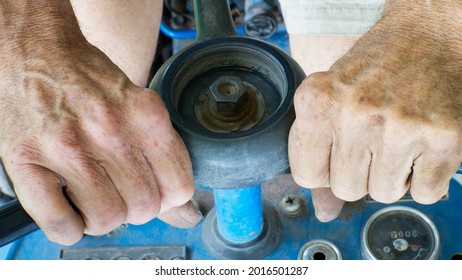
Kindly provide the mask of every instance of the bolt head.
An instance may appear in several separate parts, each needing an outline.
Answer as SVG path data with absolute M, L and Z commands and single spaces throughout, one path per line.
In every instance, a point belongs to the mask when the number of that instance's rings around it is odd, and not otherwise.
M 221 76 L 208 88 L 211 94 L 210 103 L 211 108 L 215 111 L 225 116 L 233 114 L 236 110 L 237 104 L 245 94 L 245 85 L 239 77 L 235 76 Z

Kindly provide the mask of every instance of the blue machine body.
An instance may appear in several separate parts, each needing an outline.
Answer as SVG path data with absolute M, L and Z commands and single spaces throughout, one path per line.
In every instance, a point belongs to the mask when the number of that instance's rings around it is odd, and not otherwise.
M 296 218 L 286 217 L 277 211 L 282 227 L 282 239 L 279 245 L 266 259 L 297 259 L 300 249 L 306 242 L 319 239 L 328 240 L 337 246 L 342 255 L 343 259 L 363 259 L 360 247 L 360 238 L 362 229 L 365 223 L 371 215 L 388 205 L 363 200 L 359 202 L 347 204 L 340 218 L 327 223 L 321 223 L 315 218 L 309 189 L 299 188 L 292 183 L 284 185 L 279 178 L 273 182 L 263 185 L 262 190 L 263 200 L 277 209 L 277 203 L 287 194 L 297 195 L 303 198 L 305 209 L 303 215 Z M 150 246 L 186 246 L 186 259 L 216 259 L 204 246 L 202 235 L 202 223 L 191 229 L 180 229 L 174 228 L 156 219 L 144 225 L 138 226 L 129 225 L 122 227 L 107 235 L 97 237 L 86 236 L 78 243 L 70 247 L 71 249 L 103 247 L 119 247 L 124 248 Z M 424 213 L 433 220 L 439 232 L 441 240 L 441 250 L 437 259 L 449 259 L 462 254 L 462 181 L 461 177 L 455 177 L 451 182 L 450 190 L 446 198 L 432 205 L 421 205 L 411 201 L 403 201 L 393 204 L 412 207 Z M 0 249 L 0 259 L 61 259 L 63 251 L 70 248 L 48 241 L 42 231 L 38 230 Z M 197 189 L 196 197 L 206 213 L 213 205 L 212 190 Z

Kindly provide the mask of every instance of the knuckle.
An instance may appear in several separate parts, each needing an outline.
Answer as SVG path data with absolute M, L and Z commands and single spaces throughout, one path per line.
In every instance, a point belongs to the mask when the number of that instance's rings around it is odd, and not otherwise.
M 128 207 L 127 222 L 132 224 L 139 225 L 146 223 L 155 218 L 159 214 L 160 208 L 160 203 L 158 198 L 150 197 L 152 198 L 144 198 L 139 201 L 135 202 L 133 206 Z
M 439 130 L 432 129 L 429 133 L 427 143 L 427 148 L 431 151 L 438 154 L 443 158 L 450 158 L 455 154 L 459 154 L 462 149 L 462 138 L 459 132 L 454 130 L 446 129 L 437 129 Z
M 357 201 L 363 198 L 367 193 L 368 192 L 355 190 L 355 188 L 343 185 L 344 186 L 338 187 L 340 186 L 331 186 L 332 194 L 333 192 L 334 196 L 340 199 L 345 201 L 352 202 Z
M 420 204 L 427 205 L 434 204 L 444 196 L 444 194 L 442 195 L 429 194 L 425 194 L 418 192 L 419 193 L 413 192 L 411 190 L 411 195 L 414 201 L 415 201 Z
M 428 205 L 433 204 L 437 202 L 448 192 L 449 186 L 449 180 L 446 184 L 438 186 L 434 184 L 426 184 L 424 183 L 417 186 L 412 184 L 410 192 L 413 200 L 420 204 Z
M 193 197 L 194 193 L 194 188 L 192 183 L 184 183 L 186 184 L 181 184 L 176 188 L 172 190 L 169 190 L 166 194 L 162 196 L 162 204 L 168 205 L 170 207 L 174 207 L 182 205 L 189 201 Z
M 126 222 L 127 212 L 125 206 L 118 204 L 114 204 L 109 207 L 106 207 L 107 210 L 103 209 L 93 216 L 88 218 L 86 222 L 86 232 L 91 235 L 100 235 L 108 233 L 119 227 L 121 225 Z
M 294 100 L 295 109 L 298 115 L 313 117 L 320 114 L 322 115 L 332 111 L 332 106 L 336 103 L 334 94 L 335 92 L 334 84 L 330 74 L 326 72 L 321 73 L 314 73 L 307 77 L 299 87 L 295 93 Z
M 382 192 L 369 191 L 369 195 L 374 201 L 385 204 L 391 204 L 399 200 L 402 196 L 403 195 L 399 195 L 385 194 Z
M 312 176 L 306 172 L 303 172 L 299 169 L 291 169 L 291 172 L 294 180 L 296 184 L 305 188 L 310 188 L 329 187 L 330 185 L 329 181 L 327 177 L 328 176 Z

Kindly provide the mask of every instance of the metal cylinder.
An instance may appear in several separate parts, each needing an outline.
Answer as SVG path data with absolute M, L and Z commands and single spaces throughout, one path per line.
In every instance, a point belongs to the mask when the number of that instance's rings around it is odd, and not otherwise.
M 227 240 L 234 243 L 246 243 L 251 241 L 258 237 L 262 231 L 263 227 L 263 211 L 262 206 L 261 185 L 239 189 L 213 189 L 214 195 L 217 220 L 217 225 L 219 233 Z

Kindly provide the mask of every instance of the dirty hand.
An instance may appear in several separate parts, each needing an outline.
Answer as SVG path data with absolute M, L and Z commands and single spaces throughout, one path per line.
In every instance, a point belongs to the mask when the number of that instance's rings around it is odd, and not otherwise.
M 415 201 L 425 204 L 435 203 L 447 192 L 450 179 L 462 161 L 462 36 L 460 32 L 462 25 L 460 1 L 419 1 L 389 0 L 386 5 L 383 18 L 353 46 L 349 52 L 334 64 L 328 72 L 311 74 L 297 90 L 295 98 L 296 120 L 291 129 L 289 144 L 289 155 L 292 173 L 297 183 L 305 187 L 313 188 L 313 200 L 317 216 L 322 221 L 328 221 L 336 217 L 340 211 L 344 201 L 355 201 L 368 194 L 375 200 L 384 203 L 396 202 L 408 189 Z
M 158 95 L 149 90 L 136 87 L 128 79 L 105 55 L 86 41 L 80 31 L 71 7 L 67 1 L 31 1 L 2 1 L 0 23 L 1 32 L 0 75 L 1 100 L 0 105 L 0 155 L 13 182 L 15 191 L 23 207 L 42 229 L 50 240 L 68 245 L 78 242 L 83 234 L 98 235 L 106 233 L 125 223 L 142 224 L 158 216 L 175 226 L 183 227 L 194 226 L 202 217 L 189 201 L 193 193 L 193 180 L 190 161 L 185 146 L 171 125 L 167 111 Z

